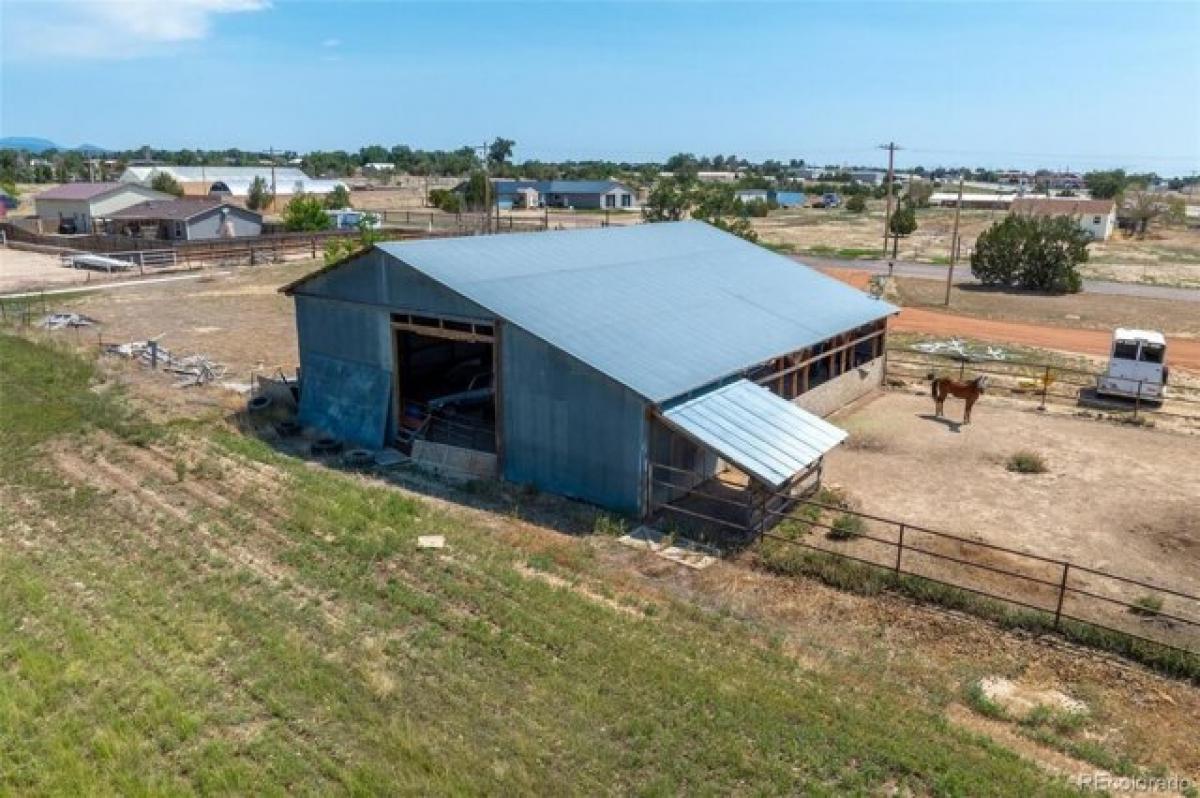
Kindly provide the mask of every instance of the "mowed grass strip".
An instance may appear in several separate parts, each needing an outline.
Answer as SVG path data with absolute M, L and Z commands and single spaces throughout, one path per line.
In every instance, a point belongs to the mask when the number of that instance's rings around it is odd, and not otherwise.
M 737 621 L 687 605 L 668 604 L 630 613 L 522 573 L 529 555 L 500 542 L 469 518 L 388 488 L 300 463 L 225 429 L 175 434 L 137 420 L 113 393 L 91 390 L 93 367 L 65 352 L 0 335 L 0 429 L 4 432 L 0 487 L 0 792 L 138 792 L 705 793 L 869 793 L 892 785 L 943 795 L 1052 794 L 1069 791 L 1010 753 L 955 729 L 902 686 L 809 672 Z M 94 475 L 57 473 L 47 452 L 58 446 L 104 473 L 120 468 L 136 477 L 137 493 L 78 484 Z M 175 445 L 193 447 L 215 466 L 176 480 L 142 463 Z M 594 578 L 583 540 L 571 567 L 549 564 L 565 580 Z M 415 537 L 446 534 L 446 550 L 417 551 Z M 203 499 L 210 488 L 238 500 L 227 506 Z M 175 503 L 179 511 L 170 514 L 148 496 Z M 203 481 L 204 490 L 185 491 L 188 480 Z

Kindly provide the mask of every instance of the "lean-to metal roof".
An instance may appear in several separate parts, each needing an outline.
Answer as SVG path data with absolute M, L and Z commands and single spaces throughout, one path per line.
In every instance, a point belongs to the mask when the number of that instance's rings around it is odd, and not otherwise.
M 819 342 L 896 312 L 896 308 L 776 253 L 696 221 L 603 228 L 381 243 L 379 249 L 601 372 L 651 401 L 662 402 L 737 374 L 767 360 Z M 301 280 L 289 290 L 305 294 Z
M 774 394 L 767 389 L 743 379 L 712 390 L 662 412 L 666 422 L 750 476 L 777 489 L 798 473 L 803 471 L 847 437 L 846 432 Z

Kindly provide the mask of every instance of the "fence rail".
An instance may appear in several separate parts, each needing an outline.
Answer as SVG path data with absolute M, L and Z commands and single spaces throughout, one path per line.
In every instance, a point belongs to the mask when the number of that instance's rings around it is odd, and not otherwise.
M 1040 555 L 808 499 L 793 499 L 785 510 L 767 510 L 777 522 L 761 534 L 766 540 L 854 561 L 901 576 L 911 576 L 1047 615 L 1056 630 L 1067 620 L 1118 633 L 1189 654 L 1200 654 L 1200 596 L 1178 589 L 1073 563 L 1067 560 Z M 848 534 L 836 524 L 841 515 L 856 518 L 861 530 Z
M 1178 378 L 1172 383 L 1129 380 L 1128 399 L 1097 395 L 1096 389 L 1105 372 L 1042 361 L 954 353 L 930 352 L 909 347 L 888 347 L 886 362 L 886 377 L 907 380 L 925 379 L 929 371 L 953 371 L 961 380 L 983 375 L 990 377 L 988 390 L 1001 389 L 1014 396 L 1039 402 L 1042 408 L 1051 403 L 1077 405 L 1083 402 L 1116 412 L 1129 412 L 1135 420 L 1146 414 L 1200 421 L 1200 389 L 1180 384 Z M 1165 397 L 1161 402 L 1153 398 L 1151 388 L 1159 389 Z

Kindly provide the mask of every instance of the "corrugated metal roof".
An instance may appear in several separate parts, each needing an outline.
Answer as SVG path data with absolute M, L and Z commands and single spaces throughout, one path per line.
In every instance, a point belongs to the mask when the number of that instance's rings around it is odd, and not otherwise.
M 666 422 L 750 476 L 775 488 L 780 488 L 790 479 L 807 468 L 848 436 L 846 432 L 747 380 L 738 380 L 683 403 L 664 412 Z
M 764 362 L 897 312 L 897 308 L 769 250 L 696 221 L 592 229 L 381 243 L 379 249 L 587 364 L 655 403 L 665 401 Z
M 151 166 L 129 166 L 123 174 L 120 181 L 149 184 L 157 173 L 167 173 L 181 183 L 225 183 L 234 195 L 244 196 L 255 177 L 261 177 L 270 187 L 273 177 L 278 194 L 293 193 L 295 186 L 299 183 L 306 193 L 329 193 L 335 186 L 345 184 L 338 180 L 311 178 L 300 169 L 292 167 L 275 167 L 273 175 L 271 166 L 180 166 L 163 164 Z
M 129 188 L 125 183 L 113 182 L 90 183 L 80 182 L 78 183 L 68 183 L 47 190 L 35 195 L 34 199 L 81 200 L 91 199 L 117 190 Z
M 203 197 L 205 198 L 190 198 L 143 202 L 108 215 L 108 218 L 116 220 L 141 220 L 145 219 L 158 220 L 187 220 L 213 209 L 223 207 L 236 207 L 218 198 Z M 261 218 L 261 214 L 240 208 L 245 213 L 250 213 Z

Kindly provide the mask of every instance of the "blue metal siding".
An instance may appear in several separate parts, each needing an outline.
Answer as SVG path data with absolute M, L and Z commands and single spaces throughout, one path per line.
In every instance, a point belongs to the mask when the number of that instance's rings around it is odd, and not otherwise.
M 501 366 L 499 411 L 502 417 L 503 476 L 511 482 L 532 484 L 545 491 L 587 500 L 620 512 L 640 513 L 646 440 L 646 404 L 639 396 L 572 357 L 515 326 L 506 324 L 500 328 Z

